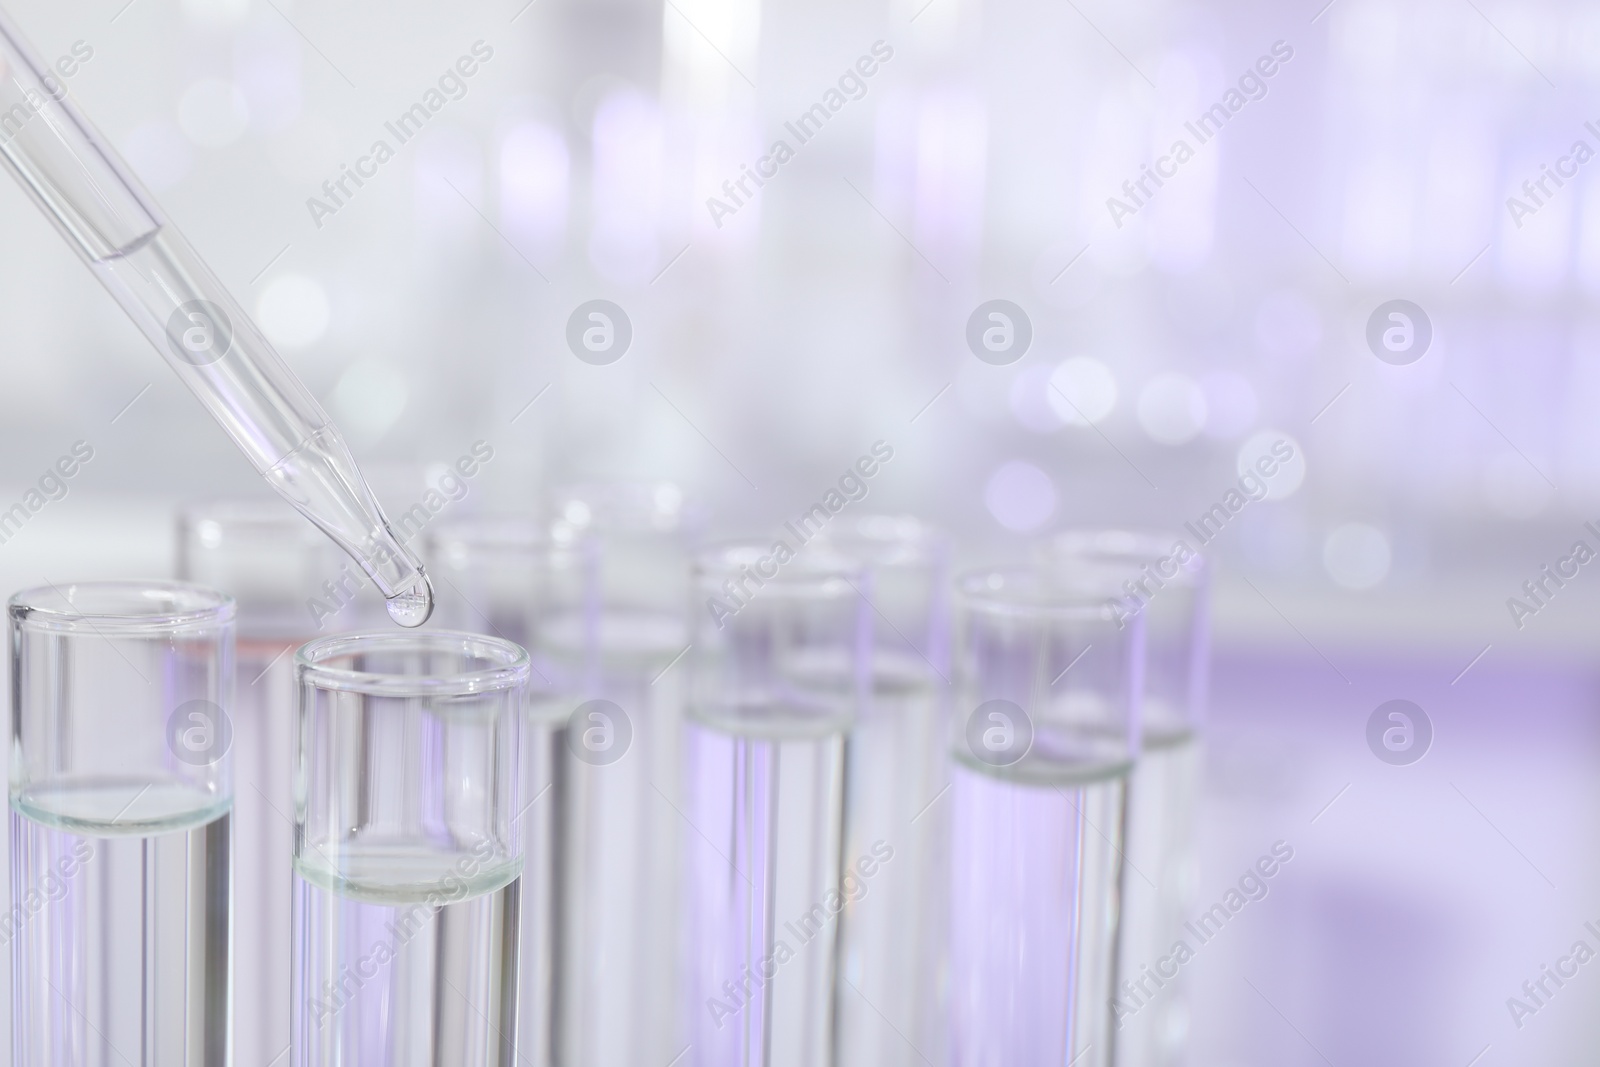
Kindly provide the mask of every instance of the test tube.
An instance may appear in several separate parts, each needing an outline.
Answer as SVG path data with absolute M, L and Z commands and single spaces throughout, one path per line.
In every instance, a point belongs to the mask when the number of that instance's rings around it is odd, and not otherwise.
M 1133 614 L 1120 624 L 1102 589 L 1088 590 L 1039 567 L 1011 567 L 965 574 L 957 584 L 956 696 L 952 743 L 949 1063 L 959 1067 L 999 1064 L 1069 1064 L 1103 1067 L 1111 1062 L 1109 996 L 1113 978 L 1124 793 L 1137 750 L 1143 619 Z
M 693 568 L 685 763 L 687 896 L 684 977 L 687 994 L 687 1062 L 708 1067 L 823 1067 L 834 1062 L 838 919 L 859 892 L 859 875 L 841 869 L 846 736 L 864 697 L 872 636 L 868 576 L 859 566 L 815 546 L 794 551 L 781 542 L 772 546 L 732 545 L 701 552 Z
M 279 500 L 212 501 L 184 508 L 178 520 L 178 577 L 227 592 L 237 605 L 236 697 L 232 714 L 235 790 L 232 830 L 234 835 L 236 949 L 246 963 L 234 975 L 233 1023 L 236 1067 L 270 1067 L 289 1048 L 291 886 L 287 862 L 292 850 L 293 649 L 316 635 L 321 614 L 312 606 L 326 596 L 319 587 L 337 573 L 340 562 L 328 541 Z
M 187 1067 L 225 1067 L 230 1061 L 230 907 L 231 709 L 234 678 L 234 602 L 222 593 L 180 583 L 99 582 L 47 586 L 18 593 L 9 602 L 12 672 L 11 848 L 12 1062 L 18 1064 L 172 1064 Z
M 316 400 L 191 245 L 164 218 L 153 200 L 4 14 L 0 17 L 0 160 L 269 485 L 352 557 L 387 599 L 390 615 L 402 625 L 421 626 L 432 609 L 431 591 L 420 562 L 395 536 L 339 432 Z
M 518 1018 L 517 1063 L 522 1067 L 546 1067 L 558 1060 L 552 1016 L 556 988 L 555 959 L 558 940 L 557 871 L 564 869 L 556 851 L 560 840 L 553 793 L 561 741 L 570 707 L 555 680 L 557 673 L 549 663 L 531 660 L 523 736 L 522 813 L 517 826 L 524 858 L 518 961 Z M 487 633 L 529 647 L 537 624 L 551 597 L 551 585 L 571 570 L 567 554 L 553 550 L 540 521 L 531 515 L 505 514 L 444 520 L 429 529 L 425 557 L 438 586 L 438 620 L 460 629 Z
M 529 658 L 521 647 L 498 639 L 452 631 L 392 632 L 327 636 L 303 646 L 295 656 L 298 697 L 294 866 L 293 1059 L 295 1067 L 509 1067 L 517 1061 L 517 958 L 523 859 L 520 832 L 520 739 Z
M 582 483 L 557 488 L 546 501 L 553 540 L 560 545 L 591 548 L 592 585 L 598 598 L 617 612 L 633 617 L 659 620 L 656 625 L 671 625 L 681 631 L 688 580 L 687 555 L 701 532 L 701 511 L 677 484 L 663 481 L 619 481 Z
M 561 845 L 554 1020 L 560 1063 L 607 1067 L 670 1062 L 682 1049 L 672 995 L 679 922 L 679 842 L 683 833 L 680 778 L 684 674 L 681 661 L 687 651 L 688 542 L 694 534 L 694 510 L 676 485 L 662 482 L 614 482 L 572 486 L 552 493 L 547 594 L 531 645 L 562 695 L 565 718 L 556 751 L 555 799 Z
M 1117 1064 L 1123 1067 L 1171 1067 L 1181 1061 L 1189 1026 L 1186 974 L 1160 975 L 1158 963 L 1184 935 L 1183 925 L 1194 903 L 1197 878 L 1194 831 L 1202 758 L 1199 742 L 1207 687 L 1209 570 L 1207 558 L 1174 539 L 1150 532 L 1107 529 L 1068 530 L 1047 541 L 1041 553 L 1043 563 L 1086 581 L 1102 580 L 1112 601 L 1143 617 L 1145 653 L 1141 756 L 1128 784 L 1117 977 L 1110 1006 Z
M 541 607 L 548 599 L 554 559 L 540 521 L 533 514 L 502 514 L 441 519 L 428 529 L 423 552 L 437 586 L 438 622 L 452 628 L 491 634 L 531 650 L 533 629 Z
M 942 1060 L 943 1005 L 946 995 L 944 890 L 948 833 L 945 753 L 950 692 L 948 587 L 950 544 L 944 533 L 908 516 L 867 515 L 833 520 L 819 543 L 864 566 L 871 578 L 874 637 L 871 660 L 871 689 L 848 737 L 844 862 L 861 878 L 861 894 L 846 910 L 841 930 L 838 1062 L 846 1067 L 903 1067 Z

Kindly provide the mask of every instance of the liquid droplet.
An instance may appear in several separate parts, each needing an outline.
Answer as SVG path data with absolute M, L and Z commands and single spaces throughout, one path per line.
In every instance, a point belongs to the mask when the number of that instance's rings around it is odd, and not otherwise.
M 433 609 L 433 590 L 425 573 L 419 573 L 418 578 L 408 587 L 386 601 L 386 609 L 392 620 L 400 626 L 409 627 L 421 626 L 430 616 Z

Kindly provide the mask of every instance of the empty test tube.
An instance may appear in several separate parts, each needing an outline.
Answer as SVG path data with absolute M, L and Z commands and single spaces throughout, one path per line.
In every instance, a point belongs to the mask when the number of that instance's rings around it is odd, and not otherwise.
M 342 437 L 317 402 L 194 249 L 161 214 L 152 199 L 6 17 L 0 13 L 0 160 L 274 491 L 327 534 L 358 563 L 388 601 L 391 616 L 404 626 L 422 625 L 431 610 L 431 591 L 419 560 L 395 537 Z

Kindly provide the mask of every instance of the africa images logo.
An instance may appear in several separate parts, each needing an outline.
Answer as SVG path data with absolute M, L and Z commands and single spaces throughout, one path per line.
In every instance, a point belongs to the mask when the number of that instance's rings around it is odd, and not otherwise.
M 565 336 L 569 349 L 583 362 L 597 366 L 609 365 L 622 358 L 630 347 L 633 335 L 631 321 L 625 311 L 614 302 L 596 298 L 579 305 L 571 314 L 566 325 Z
M 1409 300 L 1395 299 L 1380 305 L 1370 315 L 1366 328 L 1366 338 L 1369 348 L 1377 358 L 1386 363 L 1397 366 L 1409 365 L 1421 359 L 1429 349 L 1433 335 L 1431 320 L 1420 306 Z
M 176 759 L 192 766 L 205 766 L 215 763 L 223 757 L 231 746 L 232 726 L 229 717 L 219 705 L 206 699 L 194 699 L 179 705 L 169 717 L 167 725 L 168 748 Z
M 1366 728 L 1366 739 L 1369 748 L 1378 759 L 1393 766 L 1407 766 L 1421 760 L 1431 746 L 1433 731 L 1431 720 L 1423 709 L 1412 701 L 1394 698 L 1378 706 L 1369 716 Z
M 233 335 L 231 319 L 223 308 L 210 300 L 196 299 L 183 302 L 169 317 L 166 328 L 169 349 L 177 359 L 192 366 L 205 366 L 220 360 L 231 350 Z
M 970 315 L 966 326 L 965 337 L 969 348 L 980 361 L 996 366 L 1005 366 L 1019 361 L 1029 349 L 1033 336 L 1031 320 L 1023 309 L 1012 301 L 998 299 L 983 302 Z

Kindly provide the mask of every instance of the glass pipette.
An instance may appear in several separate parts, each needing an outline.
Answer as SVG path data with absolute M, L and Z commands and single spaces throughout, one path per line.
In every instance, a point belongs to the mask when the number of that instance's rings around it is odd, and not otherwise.
M 403 626 L 420 626 L 432 611 L 432 588 L 419 559 L 396 537 L 339 432 L 319 404 L 194 249 L 162 215 L 152 199 L 106 141 L 69 98 L 65 86 L 0 11 L 0 160 L 268 483 L 279 494 L 352 556 L 386 599 L 391 617 Z

